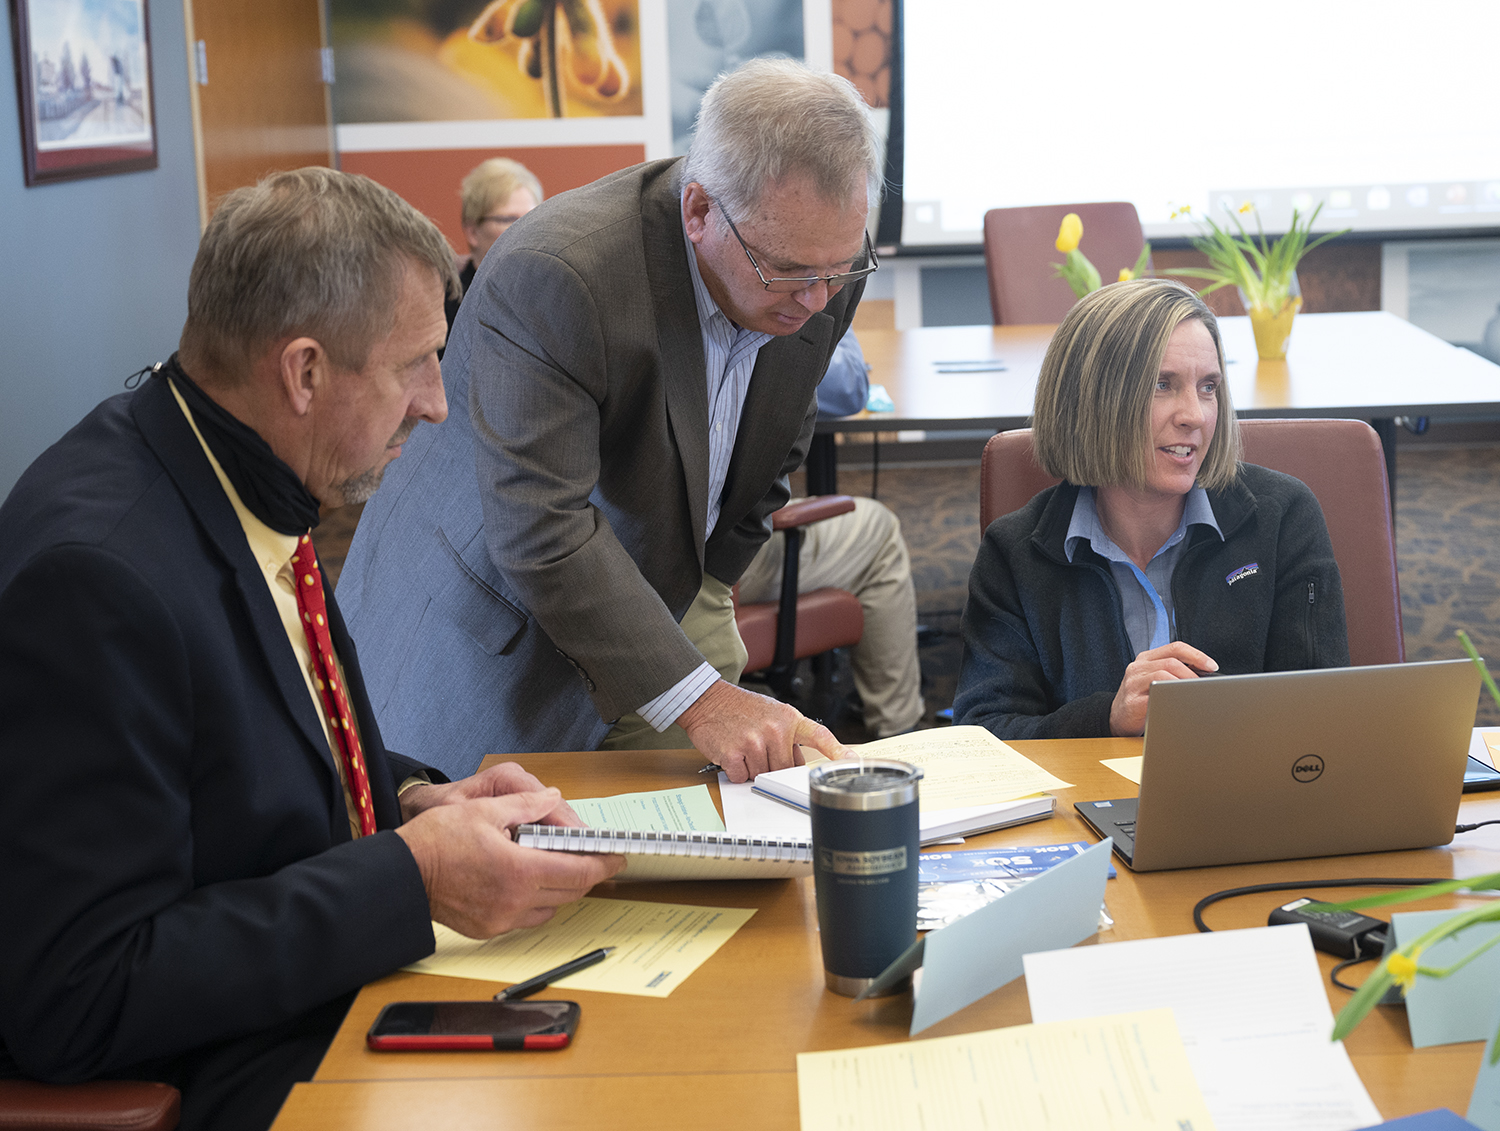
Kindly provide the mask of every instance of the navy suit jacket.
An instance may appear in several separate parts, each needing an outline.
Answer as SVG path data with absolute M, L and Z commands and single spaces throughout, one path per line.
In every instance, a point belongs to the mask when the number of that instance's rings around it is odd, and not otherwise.
M 384 751 L 348 634 L 328 591 L 333 639 L 344 663 L 367 759 L 380 833 L 354 841 L 332 754 L 270 594 L 233 510 L 163 377 L 106 401 L 31 465 L 0 509 L 0 903 L 7 911 L 0 943 L 0 1066 L 45 1079 L 75 1081 L 148 1063 L 141 1075 L 161 1077 L 190 1050 L 279 1025 L 433 950 L 429 908 L 415 860 L 393 828 L 400 820 L 394 777 L 410 768 Z

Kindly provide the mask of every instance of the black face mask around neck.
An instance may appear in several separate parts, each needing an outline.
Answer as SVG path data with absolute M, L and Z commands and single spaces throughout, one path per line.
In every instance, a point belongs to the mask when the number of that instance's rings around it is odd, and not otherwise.
M 301 536 L 319 523 L 319 504 L 292 470 L 255 431 L 218 405 L 185 373 L 175 352 L 167 362 L 154 368 L 152 377 L 170 380 L 186 401 L 202 436 L 247 508 L 268 526 L 282 534 Z

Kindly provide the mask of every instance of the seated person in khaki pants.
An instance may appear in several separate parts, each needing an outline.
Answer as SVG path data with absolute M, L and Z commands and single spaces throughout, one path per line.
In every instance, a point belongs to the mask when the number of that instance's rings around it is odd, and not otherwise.
M 799 593 L 829 586 L 849 590 L 859 599 L 865 616 L 861 642 L 850 651 L 854 683 L 863 703 L 865 725 L 877 737 L 887 737 L 913 729 L 924 715 L 918 658 L 916 608 L 909 556 L 896 515 L 875 499 L 855 498 L 856 510 L 804 527 L 798 566 Z M 820 419 L 844 416 L 863 410 L 868 394 L 867 368 L 858 342 L 852 331 L 843 337 L 817 392 Z M 739 600 L 746 602 L 773 601 L 779 596 L 784 556 L 784 535 L 775 532 L 749 565 L 739 584 Z

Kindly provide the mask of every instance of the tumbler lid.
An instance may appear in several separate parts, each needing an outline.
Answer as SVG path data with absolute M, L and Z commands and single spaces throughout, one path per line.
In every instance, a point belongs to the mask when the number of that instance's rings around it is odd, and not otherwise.
M 921 769 L 899 761 L 867 758 L 862 759 L 851 758 L 820 763 L 811 769 L 809 775 L 811 804 L 819 806 L 847 810 L 876 810 L 894 808 L 914 802 L 918 799 L 918 781 L 924 776 Z

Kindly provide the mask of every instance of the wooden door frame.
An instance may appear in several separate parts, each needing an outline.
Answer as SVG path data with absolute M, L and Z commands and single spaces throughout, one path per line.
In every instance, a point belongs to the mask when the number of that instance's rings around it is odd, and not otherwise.
M 196 188 L 201 231 L 206 229 L 211 213 L 207 187 L 204 134 L 200 93 L 201 78 L 198 65 L 193 0 L 182 0 L 193 141 Z M 336 123 L 334 119 L 331 84 L 323 82 L 325 117 L 328 124 L 328 150 L 333 168 L 339 168 Z M 328 0 L 317 0 L 321 49 L 326 52 L 330 47 Z

